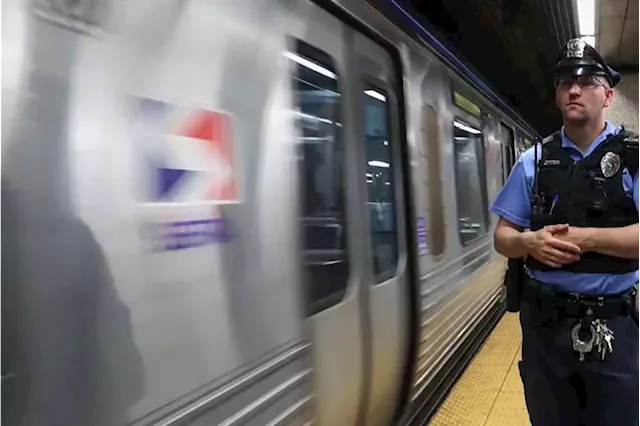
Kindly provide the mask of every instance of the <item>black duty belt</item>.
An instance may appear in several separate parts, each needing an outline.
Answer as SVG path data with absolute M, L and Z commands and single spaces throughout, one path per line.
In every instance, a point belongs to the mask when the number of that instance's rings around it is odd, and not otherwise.
M 534 279 L 526 278 L 523 293 L 523 301 L 535 304 L 542 313 L 546 312 L 554 317 L 582 318 L 590 308 L 594 318 L 605 319 L 620 316 L 628 316 L 634 308 L 637 291 L 637 285 L 621 293 L 606 295 L 580 294 L 558 291 L 555 286 L 542 283 Z

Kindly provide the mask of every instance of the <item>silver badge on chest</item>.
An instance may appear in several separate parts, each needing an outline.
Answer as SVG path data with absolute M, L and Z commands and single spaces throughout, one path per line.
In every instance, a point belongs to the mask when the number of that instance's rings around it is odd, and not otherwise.
M 620 170 L 621 164 L 621 159 L 619 155 L 613 152 L 607 152 L 602 158 L 600 164 L 602 172 L 605 178 L 610 178 L 615 175 Z

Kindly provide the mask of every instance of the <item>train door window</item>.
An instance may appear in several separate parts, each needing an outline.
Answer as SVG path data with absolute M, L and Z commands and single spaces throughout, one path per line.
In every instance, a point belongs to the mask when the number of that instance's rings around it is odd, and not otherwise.
M 395 276 L 398 259 L 398 242 L 396 216 L 394 170 L 389 119 L 390 115 L 387 93 L 378 87 L 366 84 L 363 93 L 364 102 L 365 148 L 367 160 L 366 179 L 368 194 L 368 206 L 370 217 L 370 228 L 372 247 L 373 266 L 377 284 Z
M 503 164 L 503 181 L 505 182 L 509 175 L 511 169 L 515 163 L 514 152 L 514 132 L 512 128 L 501 122 L 500 127 L 502 147 L 503 147 L 502 152 L 504 153 Z
M 284 54 L 292 63 L 293 75 L 294 117 L 299 137 L 297 148 L 300 196 L 300 213 L 302 258 L 308 314 L 313 314 L 339 302 L 346 292 L 350 269 L 347 247 L 347 241 L 344 184 L 344 143 L 341 137 L 340 111 L 341 101 L 338 77 L 333 60 L 329 55 L 297 39 L 295 51 L 289 51 Z
M 457 203 L 460 239 L 463 245 L 487 233 L 488 227 L 486 177 L 484 155 L 484 143 L 482 131 L 458 119 L 454 119 L 454 148 Z
M 427 229 L 427 243 L 429 250 L 434 257 L 444 253 L 446 243 L 445 232 L 443 191 L 441 165 L 442 158 L 441 153 L 440 119 L 438 111 L 432 105 L 425 105 L 423 108 L 423 127 L 422 131 L 424 152 L 426 157 L 428 178 L 427 183 L 428 214 Z

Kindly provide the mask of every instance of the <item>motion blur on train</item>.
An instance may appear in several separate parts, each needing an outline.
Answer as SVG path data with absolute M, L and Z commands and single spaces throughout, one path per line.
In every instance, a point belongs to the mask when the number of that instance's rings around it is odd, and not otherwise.
M 382 425 L 423 423 L 504 307 L 503 277 L 507 262 L 493 251 L 491 232 L 496 220 L 487 210 L 520 152 L 537 137 L 536 132 L 457 56 L 440 43 L 413 15 L 393 0 L 229 0 L 33 1 L 5 0 L 2 5 L 2 424 L 7 426 L 236 425 Z

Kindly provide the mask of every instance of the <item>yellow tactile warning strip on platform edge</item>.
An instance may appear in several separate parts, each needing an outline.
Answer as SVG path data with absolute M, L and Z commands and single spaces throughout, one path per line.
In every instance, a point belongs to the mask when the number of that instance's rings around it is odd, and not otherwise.
M 452 389 L 448 396 L 430 422 L 428 426 L 494 426 L 498 425 L 513 426 L 530 426 L 524 396 L 524 392 L 517 364 L 521 357 L 521 333 L 518 314 L 506 313 L 502 318 Z

